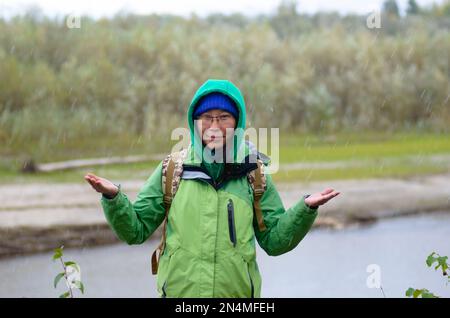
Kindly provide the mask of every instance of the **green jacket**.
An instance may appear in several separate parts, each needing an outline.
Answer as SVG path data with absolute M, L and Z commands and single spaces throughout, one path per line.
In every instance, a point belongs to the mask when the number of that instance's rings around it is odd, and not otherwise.
M 317 209 L 308 208 L 303 198 L 286 211 L 270 175 L 266 175 L 267 188 L 261 199 L 261 207 L 267 230 L 260 233 L 253 210 L 253 193 L 246 176 L 248 172 L 256 168 L 256 164 L 247 161 L 223 164 L 221 176 L 217 179 L 210 176 L 210 170 L 198 161 L 202 148 L 201 141 L 194 136 L 192 114 L 195 105 L 200 97 L 214 91 L 225 93 L 235 101 L 240 111 L 237 127 L 245 128 L 245 103 L 239 90 L 231 82 L 222 80 L 208 80 L 199 89 L 190 103 L 188 114 L 188 120 L 191 131 L 191 144 L 188 157 L 184 162 L 183 176 L 169 212 L 167 227 L 166 248 L 160 259 L 157 280 L 157 289 L 161 297 L 260 297 L 261 287 L 261 278 L 256 260 L 255 238 L 267 254 L 275 256 L 283 254 L 295 248 L 310 229 L 317 215 Z M 147 240 L 164 220 L 165 212 L 161 179 L 162 175 L 162 162 L 141 188 L 134 204 L 121 190 L 112 200 L 102 196 L 101 203 L 108 222 L 119 238 L 129 244 L 140 244 Z M 235 144 L 235 149 L 245 147 L 246 159 L 254 155 L 245 142 L 239 140 Z M 235 210 L 230 212 L 228 208 L 230 201 Z

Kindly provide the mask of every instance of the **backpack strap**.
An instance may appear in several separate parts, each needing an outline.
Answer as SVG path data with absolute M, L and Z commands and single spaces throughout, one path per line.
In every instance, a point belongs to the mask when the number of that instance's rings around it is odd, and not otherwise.
M 152 274 L 157 274 L 160 255 L 164 252 L 166 239 L 166 230 L 168 215 L 172 201 L 178 189 L 183 171 L 183 162 L 187 155 L 187 150 L 182 150 L 184 151 L 170 154 L 163 160 L 162 167 L 162 179 L 163 201 L 165 208 L 165 216 L 163 222 L 162 237 L 159 245 L 152 254 L 151 265 L 152 263 Z
M 254 212 L 258 223 L 258 227 L 261 232 L 267 230 L 265 225 L 261 207 L 260 200 L 266 189 L 266 178 L 265 174 L 263 170 L 264 164 L 259 158 L 257 161 L 257 169 L 253 170 L 248 173 L 247 177 L 250 184 L 253 190 L 254 200 Z

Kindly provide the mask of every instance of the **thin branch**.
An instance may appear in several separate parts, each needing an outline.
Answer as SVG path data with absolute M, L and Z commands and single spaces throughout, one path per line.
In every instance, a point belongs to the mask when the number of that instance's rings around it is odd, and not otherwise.
M 386 296 L 383 289 L 381 285 L 380 284 L 380 288 L 382 292 L 384 298 L 386 298 Z

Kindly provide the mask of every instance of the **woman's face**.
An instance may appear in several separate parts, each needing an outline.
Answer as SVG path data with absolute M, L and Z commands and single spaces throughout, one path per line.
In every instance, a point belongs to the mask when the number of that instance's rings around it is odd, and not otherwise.
M 196 119 L 196 123 L 198 131 L 201 132 L 202 140 L 205 145 L 210 149 L 223 147 L 226 144 L 227 140 L 233 137 L 235 126 L 236 128 L 236 121 L 234 117 L 228 112 L 218 109 L 214 109 L 204 113 Z

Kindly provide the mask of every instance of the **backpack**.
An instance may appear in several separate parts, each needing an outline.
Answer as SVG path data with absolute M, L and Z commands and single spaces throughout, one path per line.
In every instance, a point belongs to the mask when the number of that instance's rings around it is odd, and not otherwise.
M 187 156 L 187 149 L 170 154 L 163 160 L 162 167 L 162 180 L 163 200 L 165 207 L 165 217 L 163 221 L 162 237 L 159 245 L 152 254 L 151 262 L 153 275 L 157 274 L 159 259 L 165 248 L 166 236 L 166 228 L 168 216 L 172 201 L 177 191 L 180 184 L 183 171 L 183 164 L 184 160 Z M 254 212 L 258 225 L 258 227 L 261 232 L 267 229 L 265 225 L 260 204 L 260 200 L 266 189 L 266 178 L 263 169 L 264 163 L 259 157 L 257 160 L 257 169 L 250 171 L 247 175 L 247 179 L 253 191 L 254 201 Z

